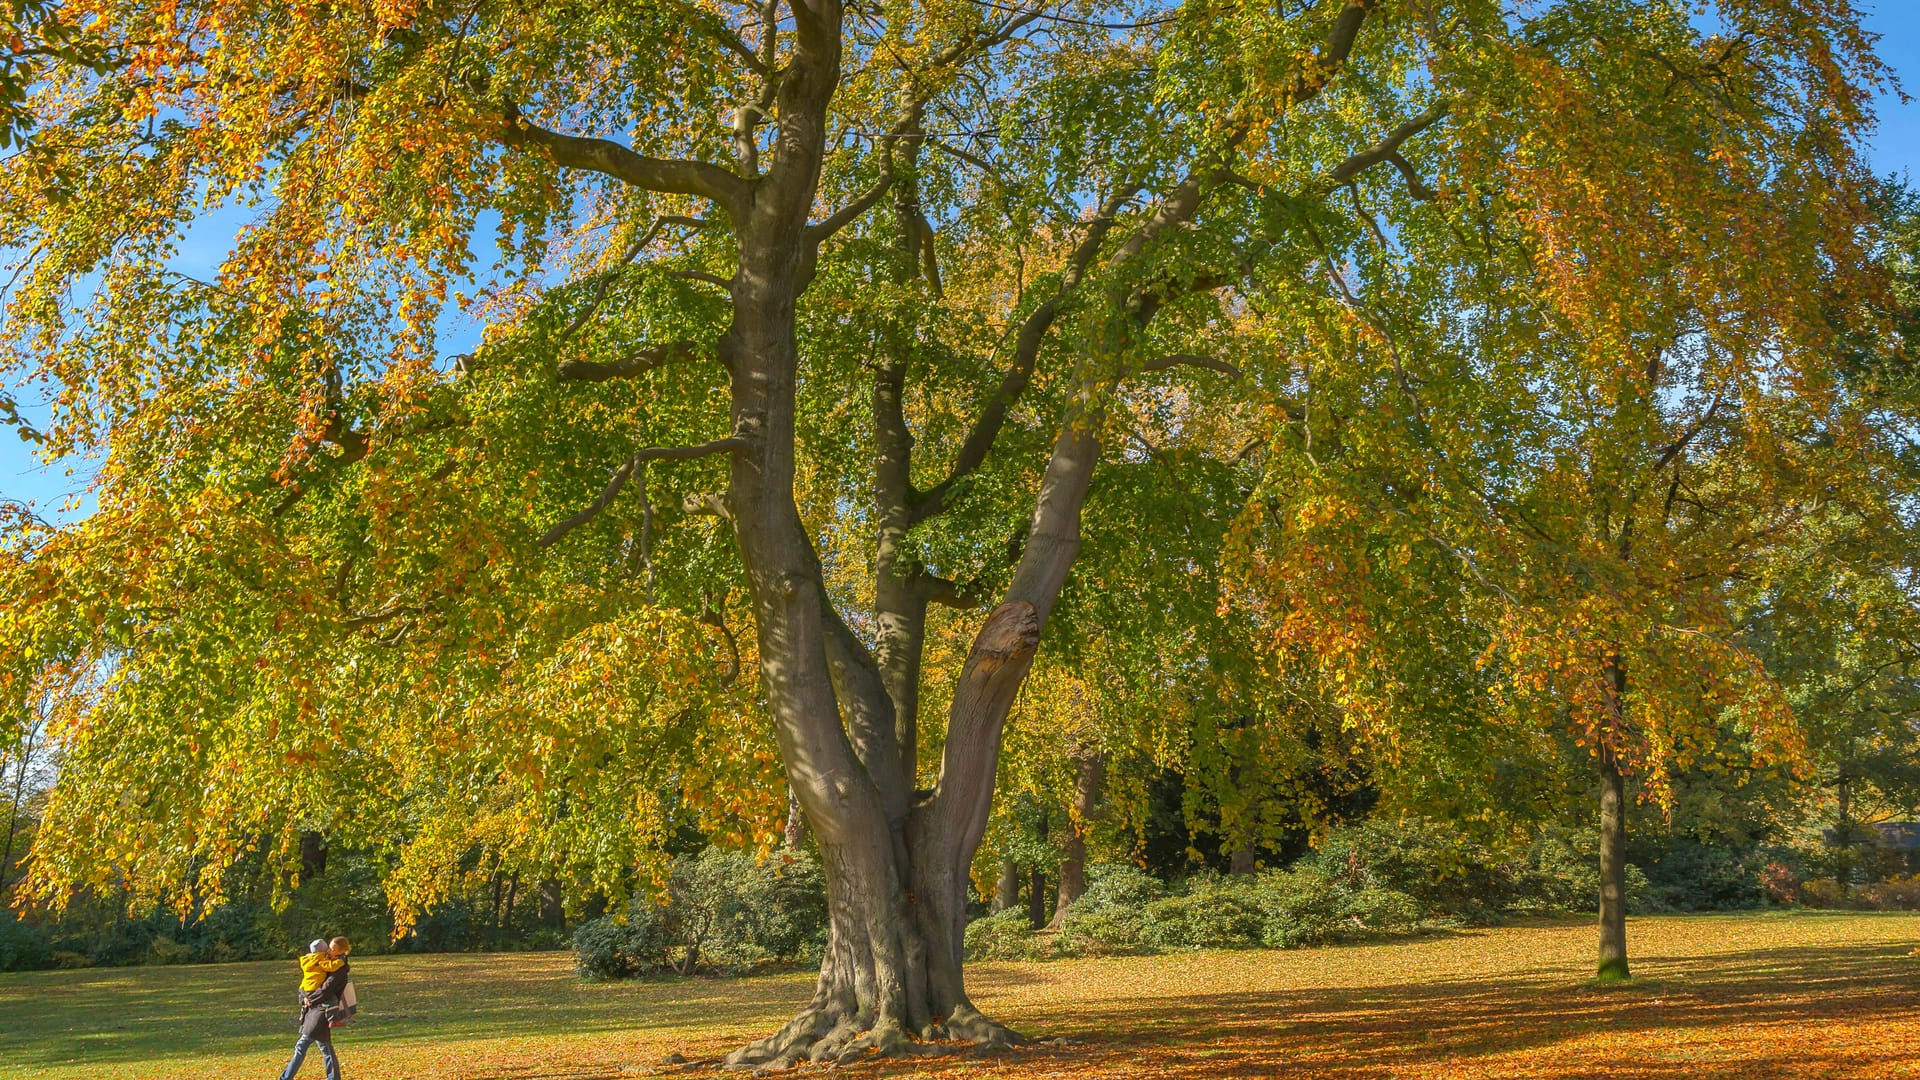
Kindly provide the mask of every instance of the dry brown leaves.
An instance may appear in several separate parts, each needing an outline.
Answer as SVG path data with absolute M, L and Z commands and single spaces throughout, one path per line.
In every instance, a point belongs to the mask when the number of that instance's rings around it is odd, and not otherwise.
M 1630 926 L 1636 982 L 1602 990 L 1587 982 L 1595 943 L 1589 923 L 1512 927 L 1389 944 L 1281 952 L 1218 953 L 977 967 L 972 979 L 981 1008 L 1031 1034 L 1066 1041 L 993 1056 L 863 1064 L 837 1070 L 848 1077 L 1039 1078 L 1068 1077 L 1920 1077 L 1920 916 L 1770 914 L 1637 919 Z M 616 985 L 581 985 L 569 974 L 567 954 L 368 958 L 356 964 L 368 1016 L 338 1038 L 349 1076 L 399 1080 L 556 1080 L 686 1072 L 656 1066 L 670 1052 L 700 1062 L 772 1028 L 808 995 L 806 977 Z M 282 964 L 0 975 L 0 1076 L 161 1080 L 274 1076 L 291 1047 Z

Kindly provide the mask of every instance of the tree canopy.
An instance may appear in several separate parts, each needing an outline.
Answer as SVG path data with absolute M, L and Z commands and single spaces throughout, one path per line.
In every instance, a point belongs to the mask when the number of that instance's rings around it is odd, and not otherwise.
M 42 900 L 113 880 L 186 909 L 219 899 L 224 868 L 261 846 L 292 872 L 303 831 L 338 833 L 385 853 L 391 903 L 418 912 L 481 862 L 616 895 L 657 874 L 668 809 L 738 843 L 772 843 L 793 792 L 822 848 L 833 926 L 817 997 L 786 1030 L 735 1057 L 748 1066 L 898 1048 L 907 1037 L 1008 1038 L 966 1000 L 958 948 L 968 876 L 988 825 L 1005 728 L 1040 647 L 1116 703 L 1114 735 L 1192 747 L 1235 843 L 1274 824 L 1238 798 L 1248 764 L 1361 738 L 1393 790 L 1470 805 L 1567 723 L 1608 764 L 1647 775 L 1726 754 L 1795 767 L 1805 739 L 1761 653 L 1736 632 L 1737 584 L 1768 574 L 1778 543 L 1845 514 L 1897 524 L 1879 419 L 1836 372 L 1847 343 L 1875 334 L 1874 185 L 1856 157 L 1883 72 L 1848 0 L 1553 0 L 1511 8 L 1482 0 L 1005 4 L 976 0 L 272 5 L 82 0 L 47 16 L 86 55 L 49 54 L 25 99 L 32 135 L 0 167 L 0 243 L 14 253 L 3 355 L 52 397 L 47 455 L 101 454 L 97 513 L 58 530 L 23 518 L 0 554 L 0 676 L 9 700 L 45 708 L 64 758 L 29 887 Z M 176 269 L 208 222 L 243 220 L 210 279 Z M 1055 685 L 1018 714 L 1031 726 L 1072 714 Z M 481 327 L 471 350 L 445 355 L 461 319 Z

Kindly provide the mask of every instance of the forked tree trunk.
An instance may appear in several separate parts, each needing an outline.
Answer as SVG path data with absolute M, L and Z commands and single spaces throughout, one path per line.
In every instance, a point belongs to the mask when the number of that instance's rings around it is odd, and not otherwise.
M 821 235 L 808 225 L 826 139 L 825 108 L 840 73 L 839 5 L 793 4 L 795 49 L 777 84 L 777 122 L 776 155 L 771 171 L 740 189 L 721 184 L 737 241 L 731 324 L 716 346 L 729 375 L 732 428 L 728 490 L 722 505 L 749 583 L 765 692 L 788 781 L 820 849 L 830 908 L 828 939 L 812 1001 L 780 1031 L 728 1055 L 729 1068 L 783 1067 L 804 1060 L 846 1060 L 865 1051 L 911 1052 L 913 1038 L 944 1037 L 988 1045 L 1018 1038 L 974 1009 L 963 979 L 963 937 L 969 869 L 986 827 L 1004 724 L 1038 646 L 1042 629 L 1079 551 L 1081 512 L 1098 456 L 1101 403 L 1158 301 L 1120 283 L 1105 298 L 1117 319 L 1081 368 L 1041 481 L 1018 564 L 999 605 L 986 615 L 954 685 L 938 769 L 931 790 L 918 791 L 917 694 L 926 604 L 960 592 L 897 559 L 907 529 L 947 505 L 951 483 L 921 493 L 910 482 L 911 435 L 901 414 L 902 356 L 881 358 L 874 386 L 877 656 L 843 622 L 826 591 L 822 566 L 795 502 L 796 305 L 814 271 Z M 1025 382 L 1061 304 L 1049 301 L 1028 316 L 1016 337 L 1015 362 L 957 455 L 951 482 L 979 467 Z M 1153 238 L 1193 218 L 1205 185 L 1197 172 L 1181 182 L 1104 264 L 1110 269 L 1139 256 Z M 1061 296 L 1082 278 L 1133 188 L 1110 196 L 1071 260 Z M 902 234 L 924 239 L 927 230 L 910 191 L 895 194 Z M 902 131 L 915 130 L 918 107 L 909 101 Z M 913 261 L 915 241 L 902 241 L 902 265 Z

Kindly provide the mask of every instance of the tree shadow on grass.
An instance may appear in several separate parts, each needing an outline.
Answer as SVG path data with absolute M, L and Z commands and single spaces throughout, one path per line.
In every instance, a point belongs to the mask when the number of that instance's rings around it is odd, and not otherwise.
M 1400 986 L 1191 995 L 1152 999 L 1120 997 L 1067 1003 L 1027 1022 L 1071 1040 L 1069 1049 L 1022 1052 L 1034 1071 L 1071 1064 L 1076 1075 L 1199 1077 L 1467 1075 L 1508 1075 L 1689 1077 L 1725 1071 L 1746 1076 L 1868 1075 L 1912 1064 L 1912 1045 L 1881 1039 L 1890 1025 L 1911 1023 L 1920 1012 L 1920 965 L 1885 945 L 1754 950 L 1709 957 L 1642 961 L 1645 980 L 1606 989 L 1540 977 L 1434 979 Z M 1851 1024 L 1854 1038 L 1809 1040 L 1796 1033 L 1825 1020 Z M 1509 1055 L 1534 1061 L 1522 1068 Z
M 854 1074 L 1201 1077 L 1458 1075 L 1463 1076 L 1863 1076 L 1892 1071 L 1920 1054 L 1920 960 L 1905 957 L 1906 946 L 1881 943 L 1636 957 L 1636 983 L 1597 989 L 1562 957 L 1481 977 L 1440 973 L 1416 977 L 1383 952 L 1213 955 L 1126 962 L 1184 978 L 1183 963 L 1198 976 L 1192 986 L 1140 978 L 1143 969 L 1077 965 L 980 965 L 982 1007 L 1030 1034 L 1067 1037 L 1071 1046 L 1023 1049 L 1000 1059 L 935 1059 L 854 1066 Z M 810 975 L 590 985 L 574 977 L 565 954 L 500 954 L 356 960 L 366 1018 L 339 1034 L 349 1062 L 363 1049 L 371 1060 L 471 1058 L 478 1040 L 524 1037 L 573 1039 L 558 1057 L 537 1050 L 492 1071 L 458 1073 L 527 1080 L 616 1075 L 619 1067 L 594 1062 L 655 1060 L 669 1048 L 697 1057 L 774 1029 L 806 1000 Z M 33 973 L 0 977 L 0 1059 L 7 1071 L 86 1064 L 135 1066 L 208 1057 L 234 1062 L 281 1057 L 292 1045 L 293 965 L 274 963 Z M 1287 988 L 1224 993 L 1206 975 L 1231 961 Z M 1302 985 L 1299 975 L 1329 961 L 1339 970 L 1380 963 L 1344 985 Z

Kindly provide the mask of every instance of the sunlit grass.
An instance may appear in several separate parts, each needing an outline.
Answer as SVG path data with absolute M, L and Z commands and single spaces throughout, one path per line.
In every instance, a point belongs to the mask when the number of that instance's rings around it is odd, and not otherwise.
M 1280 952 L 1207 953 L 974 967 L 975 997 L 985 1010 L 1031 1034 L 1069 1041 L 998 1057 L 924 1060 L 843 1071 L 941 1077 L 1562 1076 L 1920 1076 L 1920 915 L 1772 914 L 1636 919 L 1629 928 L 1633 980 L 1602 988 L 1593 979 L 1595 931 L 1589 922 L 1528 925 L 1376 945 Z M 584 984 L 572 976 L 567 953 L 363 958 L 354 965 L 366 1016 L 338 1039 L 354 1080 L 435 1080 L 609 1078 L 646 1073 L 669 1052 L 704 1059 L 777 1026 L 811 990 L 807 976 L 617 984 Z M 0 976 L 0 1076 L 171 1080 L 272 1077 L 291 1048 L 294 965 L 290 963 L 32 973 Z

